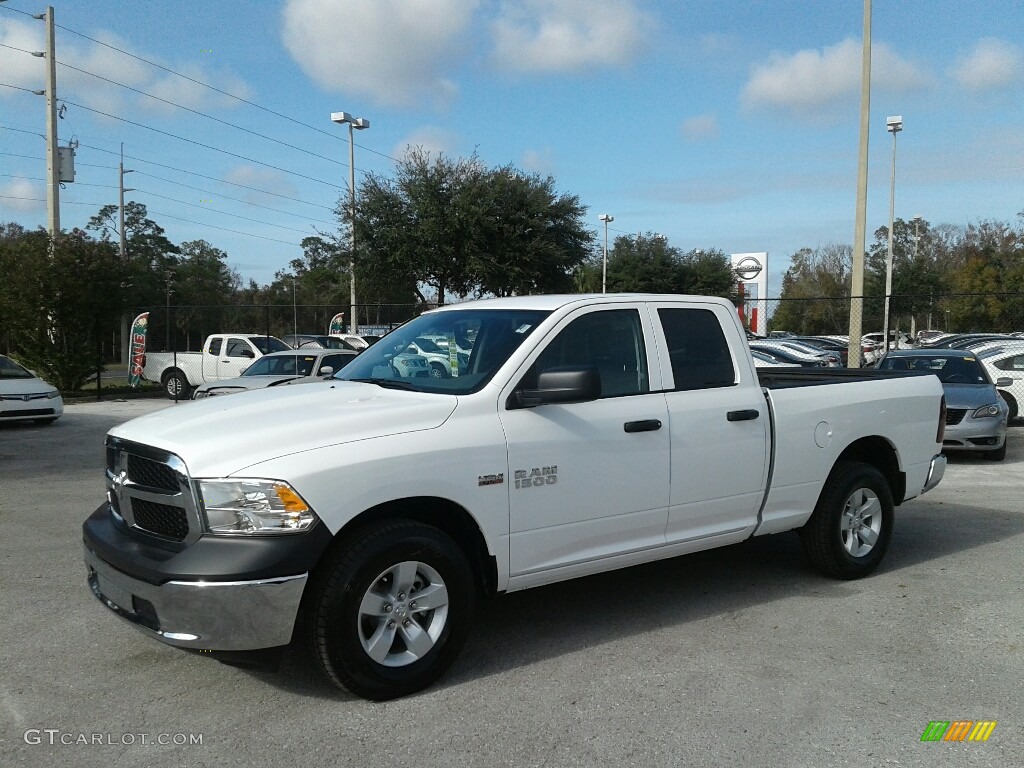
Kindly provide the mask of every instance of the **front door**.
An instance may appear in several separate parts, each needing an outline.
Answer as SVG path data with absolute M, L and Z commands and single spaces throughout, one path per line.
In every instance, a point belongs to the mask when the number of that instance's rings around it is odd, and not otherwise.
M 663 544 L 669 494 L 669 437 L 665 399 L 660 390 L 660 370 L 654 367 L 654 383 L 648 361 L 654 359 L 649 320 L 636 304 L 625 303 L 584 309 L 566 318 L 524 366 L 524 373 L 503 393 L 499 413 L 508 444 L 510 511 L 510 576 L 514 578 L 599 561 L 610 556 L 647 549 Z M 515 388 L 535 386 L 538 373 L 551 367 L 594 365 L 601 375 L 602 396 L 595 401 L 569 404 L 547 404 L 530 408 L 506 408 L 506 398 Z

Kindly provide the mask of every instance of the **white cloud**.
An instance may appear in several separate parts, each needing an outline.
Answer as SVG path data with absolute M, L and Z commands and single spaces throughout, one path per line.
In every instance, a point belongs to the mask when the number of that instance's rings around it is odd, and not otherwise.
M 971 53 L 960 58 L 950 70 L 950 74 L 957 83 L 966 89 L 978 91 L 998 89 L 1013 85 L 1021 79 L 1021 75 L 1024 70 L 1024 57 L 1020 48 L 1004 41 L 994 38 L 986 38 L 979 41 Z
M 194 63 L 177 64 L 160 62 L 156 57 L 137 50 L 127 41 L 110 32 L 102 30 L 92 35 L 104 45 L 91 42 L 81 44 L 77 39 L 61 40 L 58 61 L 67 65 L 57 67 L 58 93 L 62 99 L 111 114 L 121 114 L 138 109 L 178 112 L 172 107 L 121 87 L 118 83 L 200 111 L 215 107 L 234 107 L 238 102 L 197 84 L 163 71 L 112 49 L 116 48 L 158 63 L 202 82 L 206 82 L 245 98 L 251 95 L 250 89 L 240 78 L 229 72 L 216 72 Z M 39 90 L 44 87 L 44 60 L 9 48 L 0 48 L 0 69 L 6 83 Z M 0 42 L 23 50 L 40 51 L 45 47 L 41 24 L 35 25 L 0 18 Z M 17 92 L 0 88 L 0 97 Z
M 703 115 L 695 116 L 684 120 L 682 124 L 681 129 L 683 136 L 692 142 L 696 142 L 717 137 L 718 135 L 718 120 L 715 114 L 708 113 Z
M 228 171 L 224 176 L 224 180 L 231 183 L 268 191 L 284 196 L 294 197 L 297 193 L 295 188 L 283 172 L 268 168 L 264 168 L 250 165 L 239 165 Z M 249 202 L 267 203 L 268 198 L 254 191 L 247 191 L 241 196 Z M 231 195 L 237 195 L 237 191 L 233 191 Z
M 747 108 L 762 109 L 780 108 L 800 114 L 817 111 L 844 101 L 859 92 L 861 86 L 862 48 L 860 41 L 849 39 L 832 46 L 799 51 L 791 55 L 773 54 L 767 62 L 756 66 L 742 92 L 741 101 Z M 899 56 L 883 43 L 875 43 L 872 47 L 872 83 L 893 91 L 911 91 L 928 85 L 928 77 L 917 67 Z
M 23 179 L 13 179 L 0 185 L 0 202 L 4 207 L 25 212 L 37 211 L 45 209 L 46 190 L 41 183 Z
M 443 153 L 449 156 L 455 154 L 459 144 L 458 138 L 450 132 L 443 129 L 429 126 L 423 126 L 398 143 L 392 151 L 392 155 L 400 158 L 404 156 L 410 148 L 420 148 L 431 155 L 436 156 Z
M 523 152 L 522 163 L 523 170 L 533 173 L 537 173 L 545 176 L 554 174 L 555 168 L 554 153 L 551 147 L 546 147 L 542 150 L 530 149 Z
M 655 27 L 653 17 L 639 9 L 632 0 L 524 0 L 520 2 L 504 2 L 497 19 L 493 22 L 494 58 L 499 68 L 520 72 L 573 72 L 596 66 L 605 67 L 628 63 L 642 52 L 649 34 Z
M 456 91 L 455 86 L 443 76 L 458 57 L 463 37 L 479 4 L 477 0 L 288 0 L 283 11 L 283 43 L 293 58 L 310 77 L 326 90 L 354 95 L 380 105 L 408 105 L 424 100 L 447 103 Z

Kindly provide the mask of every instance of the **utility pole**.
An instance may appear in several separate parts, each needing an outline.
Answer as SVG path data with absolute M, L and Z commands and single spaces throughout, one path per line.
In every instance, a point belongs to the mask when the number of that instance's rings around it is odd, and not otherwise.
M 864 274 L 864 254 L 866 234 L 866 214 L 868 167 L 868 147 L 870 99 L 871 47 L 871 0 L 864 0 L 860 129 L 855 225 L 852 259 L 851 286 L 851 300 L 849 326 L 848 367 L 860 368 L 862 355 L 863 290 Z
M 130 169 L 124 169 L 123 157 L 123 141 L 121 145 L 119 169 L 119 255 L 122 269 L 126 269 L 127 264 L 126 245 L 124 192 L 135 190 L 132 188 L 124 188 L 124 174 L 134 172 Z M 127 313 L 122 315 L 121 322 L 121 362 L 129 362 L 130 348 L 130 328 L 131 316 Z
M 47 72 L 45 93 L 46 101 L 47 127 L 46 137 L 47 145 L 47 205 L 49 232 L 52 242 L 60 235 L 59 186 L 59 169 L 57 127 L 57 111 L 54 8 L 50 5 L 44 14 L 35 18 L 44 20 L 46 27 L 46 46 L 45 55 L 47 66 Z

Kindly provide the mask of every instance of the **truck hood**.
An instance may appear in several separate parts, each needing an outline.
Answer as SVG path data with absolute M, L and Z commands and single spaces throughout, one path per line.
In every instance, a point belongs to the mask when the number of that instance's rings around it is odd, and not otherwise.
M 386 389 L 376 385 L 342 381 L 326 381 L 293 388 L 288 386 L 244 392 L 230 396 L 182 403 L 127 422 L 110 430 L 111 436 L 167 450 L 181 457 L 194 477 L 230 476 L 260 462 L 291 454 L 361 440 L 437 428 L 451 415 L 457 404 L 457 397 Z

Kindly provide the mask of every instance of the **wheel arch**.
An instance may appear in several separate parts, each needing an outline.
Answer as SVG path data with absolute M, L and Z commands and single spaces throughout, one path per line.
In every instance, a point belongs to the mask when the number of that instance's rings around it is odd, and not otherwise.
M 319 562 L 327 561 L 329 552 L 351 538 L 357 530 L 385 521 L 400 519 L 410 520 L 434 527 L 448 535 L 465 554 L 476 579 L 477 587 L 482 596 L 493 595 L 497 589 L 497 561 L 487 548 L 486 540 L 475 518 L 462 506 L 448 499 L 431 496 L 420 496 L 397 499 L 379 504 L 364 511 L 345 524 L 334 536 L 334 541 Z
M 837 458 L 833 468 L 843 462 L 861 462 L 877 468 L 883 475 L 889 484 L 895 505 L 899 506 L 905 498 L 906 490 L 906 475 L 900 468 L 899 460 L 894 446 L 884 437 L 876 435 L 860 438 L 847 446 Z

